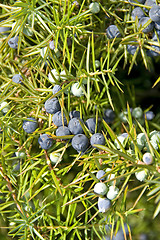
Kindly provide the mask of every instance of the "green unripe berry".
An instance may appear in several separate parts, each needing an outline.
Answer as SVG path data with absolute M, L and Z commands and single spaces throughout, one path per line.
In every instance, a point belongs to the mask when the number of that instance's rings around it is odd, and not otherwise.
M 99 3 L 95 2 L 92 2 L 89 6 L 90 11 L 93 13 L 97 13 L 101 10 L 100 9 Z
M 144 181 L 146 179 L 148 171 L 146 169 L 135 173 L 135 175 L 137 179 L 137 180 L 142 181 Z
M 95 60 L 95 67 L 98 68 L 100 67 L 100 61 L 99 60 Z
M 50 154 L 50 159 L 53 164 L 56 164 L 58 161 L 61 155 L 62 154 L 53 152 L 51 153 Z
M 116 198 L 117 194 L 118 196 L 119 190 L 116 186 L 111 186 L 110 185 L 109 190 L 107 193 L 107 198 L 110 200 L 114 200 L 112 199 Z
M 132 112 L 132 116 L 135 118 L 141 118 L 143 116 L 143 112 L 141 108 L 139 107 L 135 107 L 137 108 L 134 108 Z

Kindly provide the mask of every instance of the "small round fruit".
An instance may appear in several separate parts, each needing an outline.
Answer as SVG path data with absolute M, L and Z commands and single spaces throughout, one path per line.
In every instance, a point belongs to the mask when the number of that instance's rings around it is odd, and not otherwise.
M 12 81 L 18 84 L 22 84 L 22 81 L 20 80 L 23 80 L 22 76 L 20 74 L 16 74 L 12 77 Z
M 94 133 L 96 134 L 93 134 L 90 140 L 90 145 L 91 143 L 92 147 L 97 148 L 94 146 L 92 146 L 97 144 L 100 145 L 105 145 L 105 139 L 103 135 L 104 134 L 98 133 Z
M 138 45 L 129 45 L 131 44 L 127 45 L 127 50 L 129 54 L 134 55 L 138 47 Z
M 99 212 L 105 213 L 110 207 L 111 205 L 110 200 L 106 198 L 103 198 L 99 197 L 98 200 L 98 206 Z
M 38 127 L 38 123 L 36 119 L 31 117 L 30 118 L 26 118 L 28 119 L 23 121 L 23 125 L 22 126 L 25 132 L 28 133 L 33 133 Z
M 116 148 L 120 150 L 121 148 L 121 147 L 117 140 L 118 139 L 120 142 L 123 147 L 125 146 L 125 140 L 128 136 L 128 134 L 126 133 L 124 133 L 122 134 L 115 139 L 114 144 L 116 147 Z
M 99 170 L 96 175 L 96 178 L 102 180 L 100 181 L 105 181 L 105 177 L 102 177 L 106 174 L 105 171 L 101 170 Z
M 95 67 L 98 68 L 100 67 L 100 61 L 99 60 L 95 60 Z
M 78 151 L 76 152 L 82 152 L 86 151 L 87 147 L 88 149 L 89 142 L 87 137 L 83 134 L 79 134 L 75 135 L 72 139 L 72 143 L 71 141 L 72 147 L 76 150 Z
M 136 175 L 137 180 L 142 181 L 144 181 L 146 179 L 147 175 L 147 170 L 140 170 L 142 171 L 135 172 L 135 177 Z
M 155 116 L 156 115 L 152 112 L 154 111 L 148 111 L 144 114 L 146 115 L 146 119 L 149 121 L 151 121 Z
M 96 123 L 96 119 L 94 118 L 90 118 L 86 120 L 85 124 L 91 133 L 94 134 L 95 133 Z M 97 130 L 98 130 L 98 129 L 97 128 Z
M 53 95 L 54 95 L 59 92 L 62 88 L 61 89 L 60 85 L 55 85 L 52 90 Z
M 160 21 L 160 6 L 159 5 L 155 5 L 150 9 L 149 13 L 149 17 L 153 20 L 151 21 L 158 22 Z
M 116 25 L 110 25 L 106 30 L 107 37 L 110 39 L 112 39 L 116 37 L 120 37 L 121 35 L 120 31 L 119 30 Z
M 45 56 L 47 51 L 47 47 L 43 47 L 45 48 L 41 48 L 40 53 L 41 57 L 44 58 L 44 56 Z
M 139 107 L 135 107 L 137 108 L 134 108 L 132 112 L 132 116 L 135 118 L 142 118 L 143 114 L 143 112 L 141 108 Z
M 56 49 L 55 48 L 54 41 L 51 41 L 49 44 L 49 48 L 52 50 Z
M 72 134 L 69 129 L 69 128 L 65 126 L 61 126 L 57 128 L 56 132 L 56 136 L 61 136 L 72 135 Z
M 23 152 L 15 152 L 16 157 L 23 158 L 25 158 L 26 154 Z
M 107 193 L 107 198 L 110 200 L 114 200 L 112 199 L 116 198 L 117 194 L 118 196 L 119 190 L 116 186 L 111 186 L 110 185 L 109 190 Z
M 64 69 L 62 72 L 61 70 L 60 77 L 62 80 L 67 80 L 66 75 L 67 75 Z
M 143 10 L 139 7 L 135 7 L 132 12 L 131 15 L 132 19 L 135 20 L 137 16 L 138 20 L 139 19 L 146 16 L 145 15 L 145 14 Z
M 151 154 L 152 153 L 146 152 L 143 156 L 143 162 L 148 165 L 149 165 L 153 162 L 153 158 Z
M 0 109 L 3 109 L 1 110 L 3 114 L 5 114 L 9 111 L 10 107 L 9 109 L 9 104 L 5 101 L 0 104 Z
M 18 36 L 11 38 L 8 40 L 8 44 L 10 48 L 17 49 L 18 47 Z
M 63 126 L 67 126 L 67 120 L 64 113 L 63 112 L 63 117 L 62 119 L 62 115 L 61 111 L 59 111 L 55 113 L 52 118 L 53 123 L 58 127 L 65 125 Z
M 70 112 L 69 115 L 70 119 L 75 118 L 80 118 L 80 112 L 75 110 L 74 110 Z
M 62 154 L 58 153 L 52 152 L 52 154 L 51 152 L 49 156 L 52 163 L 55 164 L 57 163 L 61 155 Z
M 115 174 L 114 173 L 110 173 L 110 175 L 109 173 L 107 177 L 106 175 L 107 180 L 111 180 L 115 178 Z M 112 170 L 111 168 L 108 168 L 104 171 L 108 172 Z M 108 182 L 109 185 L 113 185 L 114 181 L 109 181 L 111 182 Z
M 104 112 L 104 120 L 107 121 L 105 122 L 109 124 L 113 122 L 115 118 L 115 114 L 113 110 L 111 109 L 106 109 Z
M 71 88 L 71 91 L 74 96 L 80 97 L 84 95 L 83 88 L 82 86 L 79 86 L 79 83 L 74 83 Z
M 99 3 L 97 2 L 93 2 L 89 5 L 89 10 L 93 13 L 95 13 L 93 14 L 99 13 L 100 9 Z
M 94 192 L 97 194 L 101 195 L 105 195 L 108 189 L 107 188 L 107 187 L 105 183 L 99 182 L 100 183 L 96 183 L 94 187 Z
M 4 35 L 8 35 L 11 29 L 10 27 L 0 27 L 0 34 Z
M 46 134 L 42 134 L 42 136 L 41 134 L 38 140 L 39 145 L 40 143 L 41 148 L 47 150 L 51 147 L 52 147 L 53 143 L 53 140 L 50 135 Z
M 68 127 L 72 134 L 76 135 L 77 134 L 82 134 L 83 132 L 82 125 L 81 127 L 80 120 L 81 122 L 83 121 L 79 118 L 72 118 L 69 122 Z
M 139 21 L 138 27 L 141 28 L 139 27 L 143 28 L 144 26 L 145 24 L 146 26 L 151 19 L 148 17 L 142 17 Z M 149 24 L 149 25 L 145 27 L 142 31 L 142 32 L 147 33 L 151 32 L 152 31 L 154 27 L 154 23 L 152 22 L 150 23 Z
M 49 80 L 51 83 L 55 83 L 55 79 L 56 79 L 57 80 L 61 79 L 59 77 L 59 75 L 56 69 L 52 69 L 50 73 L 48 75 Z M 56 78 L 54 79 L 52 76 L 52 75 Z
M 56 98 L 51 98 L 53 99 L 49 99 L 45 102 L 44 106 L 47 113 L 54 114 L 59 111 L 60 111 L 61 107 L 60 108 L 59 100 Z

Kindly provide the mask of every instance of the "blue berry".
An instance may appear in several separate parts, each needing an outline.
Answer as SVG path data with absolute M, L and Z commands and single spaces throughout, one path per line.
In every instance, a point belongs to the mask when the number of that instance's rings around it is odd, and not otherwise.
M 69 115 L 70 119 L 75 118 L 80 118 L 80 112 L 75 110 L 74 110 L 70 112 Z
M 119 30 L 116 25 L 110 25 L 106 30 L 107 37 L 110 39 L 112 39 L 116 37 L 120 37 L 121 36 L 121 32 L 120 34 Z
M 10 47 L 14 49 L 17 49 L 18 45 L 18 36 L 12 38 L 11 37 L 8 41 L 9 48 Z
M 144 11 L 139 7 L 135 7 L 132 12 L 131 15 L 133 20 L 137 19 L 135 18 L 138 17 L 138 19 L 143 18 L 141 17 L 145 17 Z
M 96 123 L 96 119 L 94 118 L 90 118 L 88 119 L 87 119 L 85 123 L 87 127 L 92 134 L 95 133 Z
M 61 111 L 59 111 L 55 113 L 52 118 L 53 123 L 58 127 L 63 126 L 63 123 L 65 127 L 67 124 L 67 120 L 64 113 L 63 114 L 63 121 L 62 119 L 62 115 Z
M 106 109 L 104 112 L 104 120 L 109 124 L 113 122 L 115 118 L 115 114 L 113 110 L 111 109 Z
M 71 133 L 68 127 L 64 126 L 61 126 L 57 128 L 56 132 L 56 136 L 62 136 L 71 135 Z
M 10 27 L 0 27 L 0 33 L 3 35 L 8 35 L 11 29 Z
M 109 208 L 110 208 L 111 204 L 110 200 L 106 198 L 100 198 L 99 196 L 98 201 L 98 206 L 99 212 L 105 213 Z
M 80 123 L 80 120 L 82 123 L 82 120 L 78 118 L 72 118 L 69 122 L 68 127 L 72 134 L 74 134 L 74 135 L 83 133 L 83 131 L 82 127 Z
M 149 10 L 148 8 L 145 8 L 145 6 L 154 7 L 152 6 L 156 5 L 156 0 L 146 0 L 144 5 L 144 9 L 147 13 Z
M 60 85 L 55 85 L 52 90 L 53 95 L 54 95 L 59 92 L 62 88 L 61 89 Z
M 53 140 L 50 135 L 46 134 L 43 134 L 39 137 L 38 142 L 40 144 L 41 148 L 46 150 L 50 148 L 53 144 Z
M 96 175 L 96 178 L 102 180 L 102 181 L 105 181 L 105 177 L 103 177 L 106 174 L 105 171 L 102 170 L 99 170 Z M 103 177 L 103 178 L 102 177 Z
M 72 143 L 71 141 L 72 147 L 76 150 L 78 151 L 76 152 L 83 152 L 87 149 L 89 145 L 89 141 L 87 137 L 83 134 L 79 134 L 75 135 L 72 139 Z
M 153 20 L 151 21 L 158 22 L 160 21 L 160 6 L 159 5 L 155 5 L 150 9 L 149 13 L 149 17 Z
M 36 120 L 37 119 L 35 119 L 31 117 L 30 118 L 26 118 L 28 119 L 23 121 L 23 125 L 22 126 L 25 132 L 28 133 L 32 133 L 38 128 L 38 124 Z
M 155 116 L 155 114 L 151 111 L 147 111 L 145 114 L 148 121 L 152 120 Z
M 51 114 L 53 114 L 59 111 L 60 111 L 61 108 L 59 102 L 57 98 L 51 98 L 53 99 L 49 99 L 46 101 L 44 106 L 46 111 L 47 112 Z
M 138 27 L 144 27 L 144 25 L 146 25 L 150 19 L 149 17 L 142 17 L 139 21 Z M 152 31 L 154 27 L 154 23 L 152 22 L 150 23 L 149 24 L 149 25 L 142 30 L 142 32 L 147 33 L 151 32 Z
M 12 81 L 18 84 L 22 84 L 22 81 L 20 80 L 23 80 L 22 76 L 20 74 L 16 74 L 12 77 Z
M 138 45 L 129 45 L 131 44 L 127 45 L 127 51 L 132 55 L 134 55 L 137 49 Z
M 94 147 L 95 148 L 93 145 L 96 144 L 101 145 L 105 145 L 105 139 L 103 135 L 104 134 L 98 133 L 94 133 L 96 134 L 93 134 L 90 140 L 90 142 L 93 148 Z

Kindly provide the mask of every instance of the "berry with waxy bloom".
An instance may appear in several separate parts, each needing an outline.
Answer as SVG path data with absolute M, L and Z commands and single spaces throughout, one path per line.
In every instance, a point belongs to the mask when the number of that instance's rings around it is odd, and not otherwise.
M 101 195 L 105 195 L 106 194 L 108 189 L 105 183 L 99 182 L 100 183 L 96 183 L 94 187 L 94 192 L 97 194 Z

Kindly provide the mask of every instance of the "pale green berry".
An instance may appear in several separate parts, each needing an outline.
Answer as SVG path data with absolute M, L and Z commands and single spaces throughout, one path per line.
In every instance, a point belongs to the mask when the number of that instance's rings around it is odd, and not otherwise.
M 95 60 L 95 67 L 98 68 L 100 67 L 100 61 L 99 60 Z
M 124 111 L 120 113 L 119 116 L 120 120 L 124 123 L 127 123 L 128 122 L 127 119 L 128 114 L 127 111 Z
M 93 13 L 98 13 L 100 11 L 100 7 L 98 2 L 92 2 L 89 6 L 90 11 Z
M 115 178 L 115 174 L 111 173 L 107 175 L 106 179 L 109 180 L 113 180 L 111 179 Z M 113 185 L 114 183 L 114 181 L 112 181 L 108 182 L 109 185 Z M 111 168 L 108 168 L 104 171 L 108 172 L 112 170 Z
M 41 55 L 43 59 L 47 51 L 47 47 L 42 48 L 40 51 L 40 53 Z
M 15 152 L 16 157 L 23 158 L 27 155 L 23 152 Z
M 139 107 L 135 107 L 137 108 L 134 108 L 132 112 L 132 116 L 135 118 L 139 118 L 143 117 L 143 112 L 141 108 Z
M 29 24 L 26 24 L 23 30 L 23 33 L 27 36 L 31 37 L 33 35 L 33 31 L 29 28 Z
M 8 103 L 4 101 L 4 103 L 3 101 L 0 105 L 0 110 L 5 114 L 9 111 L 9 107 Z
M 64 69 L 60 74 L 60 78 L 63 80 L 67 80 L 66 75 L 65 77 L 66 73 Z M 64 76 L 63 77 L 63 75 L 64 75 Z
M 116 186 L 111 186 L 110 185 L 109 190 L 107 193 L 107 198 L 110 200 L 114 200 L 112 199 L 116 198 L 117 194 L 118 196 L 119 190 Z
M 116 140 L 115 138 L 114 144 L 116 147 L 116 148 L 120 150 L 121 148 L 121 147 L 117 140 L 118 139 L 123 147 L 124 147 L 125 143 L 125 140 L 126 138 L 122 136 L 118 136 Z
M 56 69 L 52 69 L 51 71 L 52 72 L 48 74 L 49 81 L 53 83 L 55 83 L 55 81 L 53 77 L 51 76 L 53 75 L 58 81 L 59 79 L 59 75 Z M 51 74 L 51 73 L 52 73 L 52 74 Z
M 148 165 L 149 165 L 153 162 L 153 158 L 151 154 L 152 153 L 146 152 L 143 156 L 143 162 Z
M 146 170 L 142 170 L 135 173 L 135 177 L 136 175 L 137 180 L 142 181 L 144 181 L 146 179 L 148 171 L 145 169 Z
M 107 191 L 107 187 L 105 183 L 103 183 L 99 182 L 101 183 L 96 183 L 94 187 L 94 192 L 100 195 L 105 195 Z
M 74 83 L 71 88 L 71 91 L 74 96 L 81 97 L 83 94 L 84 96 L 83 87 L 78 85 L 80 84 L 79 83 Z
M 50 154 L 50 159 L 52 163 L 56 164 L 58 161 L 61 155 L 62 154 L 53 152 L 51 153 Z

